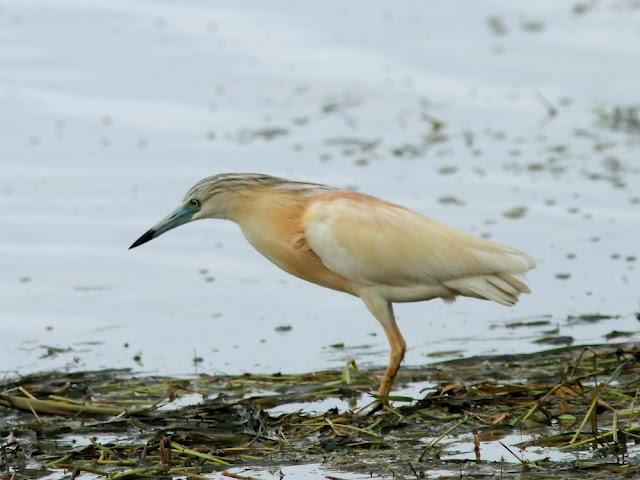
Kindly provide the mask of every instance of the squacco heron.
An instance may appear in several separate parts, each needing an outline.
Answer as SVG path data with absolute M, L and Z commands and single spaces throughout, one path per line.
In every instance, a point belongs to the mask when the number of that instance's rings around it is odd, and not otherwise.
M 513 248 L 467 234 L 402 206 L 368 195 L 317 184 L 252 173 L 227 173 L 205 178 L 192 187 L 186 194 L 178 208 L 135 241 L 130 248 L 139 246 L 174 228 L 191 221 L 210 218 L 230 220 L 238 224 L 249 243 L 264 256 L 286 272 L 313 283 L 359 297 L 383 328 L 391 348 L 389 363 L 382 377 L 378 392 L 380 401 L 387 399 L 405 353 L 406 344 L 396 322 L 392 304 L 396 302 L 413 302 L 440 298 L 452 302 L 458 295 L 488 300 L 509 306 L 514 305 L 521 293 L 530 293 L 529 287 L 515 276 L 533 268 L 535 264 L 529 256 Z

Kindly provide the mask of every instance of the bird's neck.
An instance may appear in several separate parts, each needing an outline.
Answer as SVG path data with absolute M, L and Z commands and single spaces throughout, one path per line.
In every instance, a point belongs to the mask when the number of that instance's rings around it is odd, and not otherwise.
M 305 206 L 309 200 L 307 195 L 302 195 L 298 192 L 291 192 L 266 188 L 262 189 L 244 192 L 229 199 L 226 210 L 226 218 L 238 224 L 243 230 L 247 228 L 252 229 L 266 224 L 285 223 L 299 217 Z

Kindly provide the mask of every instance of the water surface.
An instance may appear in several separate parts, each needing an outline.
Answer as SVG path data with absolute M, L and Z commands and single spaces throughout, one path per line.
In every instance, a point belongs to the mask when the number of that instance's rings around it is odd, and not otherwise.
M 448 356 L 533 351 L 550 347 L 534 340 L 559 335 L 579 343 L 601 343 L 612 329 L 629 333 L 610 341 L 637 339 L 640 222 L 639 131 L 630 108 L 638 104 L 639 14 L 631 3 L 523 2 L 327 2 L 93 1 L 4 0 L 0 6 L 0 292 L 0 373 L 11 374 L 58 368 L 91 369 L 119 366 L 157 373 L 302 371 L 340 367 L 352 356 L 362 365 L 384 365 L 388 348 L 379 326 L 357 299 L 311 285 L 282 273 L 249 247 L 234 224 L 209 221 L 187 225 L 131 252 L 129 244 L 176 205 L 186 190 L 201 177 L 225 171 L 257 171 L 355 189 L 397 202 L 461 228 L 518 247 L 534 256 L 539 267 L 526 277 L 534 293 L 512 308 L 464 298 L 449 306 L 439 301 L 397 306 L 396 311 L 409 347 L 406 363 L 417 365 Z M 594 323 L 568 318 L 596 312 L 613 316 Z M 506 323 L 540 320 L 549 322 L 535 327 L 505 328 Z

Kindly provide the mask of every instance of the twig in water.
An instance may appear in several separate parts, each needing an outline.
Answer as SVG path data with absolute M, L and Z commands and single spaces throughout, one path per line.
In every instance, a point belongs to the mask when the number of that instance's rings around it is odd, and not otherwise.
M 540 467 L 533 462 L 524 459 L 520 457 L 514 452 L 506 445 L 502 442 L 498 442 L 512 455 L 526 468 L 536 468 L 540 469 L 542 467 Z
M 237 474 L 228 471 L 224 471 L 220 473 L 222 474 L 223 476 L 239 480 L 260 480 L 255 477 L 245 476 Z
M 455 430 L 467 421 L 467 417 L 466 416 L 458 422 L 452 426 L 426 446 L 419 458 L 418 461 L 421 462 L 427 453 L 441 441 L 445 437 Z
M 581 423 L 579 427 L 570 441 L 569 444 L 573 444 L 579 436 L 594 410 L 597 404 L 598 398 L 602 390 L 605 385 L 606 384 L 602 383 L 595 388 L 594 392 L 590 406 Z

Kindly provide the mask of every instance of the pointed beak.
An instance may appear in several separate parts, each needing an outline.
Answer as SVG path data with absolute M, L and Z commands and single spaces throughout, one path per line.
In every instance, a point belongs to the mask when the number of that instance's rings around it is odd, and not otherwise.
M 151 240 L 155 237 L 156 233 L 155 229 L 150 229 L 146 232 L 133 243 L 129 248 L 129 250 L 137 247 Z
M 132 249 L 144 244 L 170 230 L 186 223 L 192 220 L 194 215 L 200 209 L 190 204 L 188 204 L 180 207 L 163 219 L 157 224 L 146 232 L 133 243 L 128 249 Z

